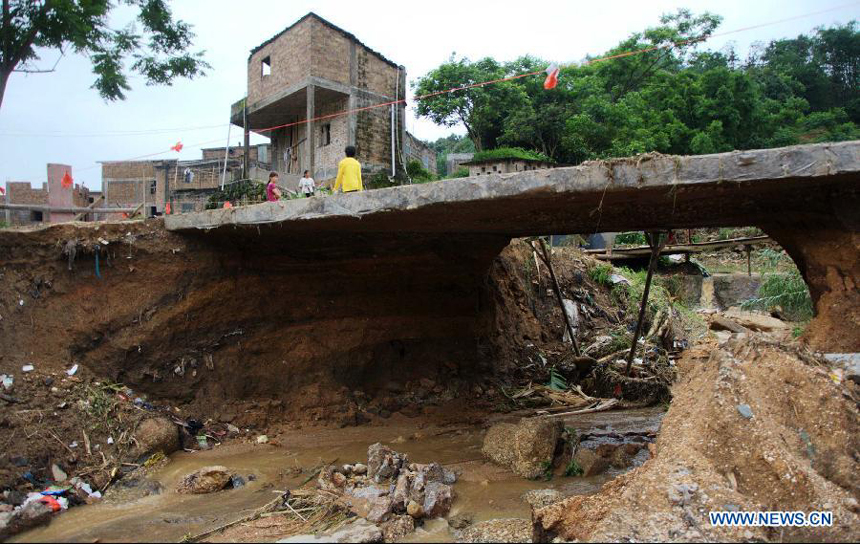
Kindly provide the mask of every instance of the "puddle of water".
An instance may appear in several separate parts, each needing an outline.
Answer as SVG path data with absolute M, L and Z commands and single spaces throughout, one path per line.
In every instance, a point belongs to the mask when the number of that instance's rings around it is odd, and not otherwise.
M 408 455 L 415 462 L 439 462 L 462 473 L 454 487 L 456 496 L 451 514 L 470 513 L 476 522 L 503 517 L 529 518 L 531 509 L 519 497 L 531 489 L 554 488 L 568 495 L 594 493 L 618 472 L 587 478 L 556 478 L 549 482 L 525 480 L 482 460 L 481 451 L 483 430 L 476 428 L 455 431 L 431 428 L 418 430 L 414 426 L 399 424 L 391 427 L 359 427 L 347 429 L 298 432 L 281 438 L 282 447 L 239 444 L 203 452 L 174 454 L 167 466 L 150 476 L 163 486 L 164 492 L 123 504 L 103 503 L 75 508 L 55 518 L 50 525 L 19 535 L 11 542 L 65 542 L 178 541 L 188 534 L 198 534 L 245 516 L 275 498 L 273 491 L 298 486 L 307 476 L 290 477 L 285 473 L 294 466 L 310 468 L 324 460 L 347 464 L 366 459 L 367 449 L 371 443 L 382 442 Z M 663 411 L 659 408 L 587 414 L 566 420 L 565 425 L 584 431 L 596 429 L 619 432 L 657 430 Z M 256 479 L 242 488 L 206 495 L 180 495 L 172 491 L 183 476 L 206 465 L 223 465 L 242 476 L 255 475 Z M 445 520 L 431 520 L 405 541 L 453 541 Z M 402 443 L 391 443 L 397 436 L 415 436 Z

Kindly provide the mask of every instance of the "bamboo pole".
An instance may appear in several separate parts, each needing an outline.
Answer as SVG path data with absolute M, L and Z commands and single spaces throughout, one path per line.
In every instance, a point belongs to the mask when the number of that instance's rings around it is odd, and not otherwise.
M 574 352 L 578 358 L 581 354 L 572 324 L 566 310 L 561 292 L 560 286 L 557 280 L 551 261 L 551 257 L 547 249 L 545 241 L 541 237 L 540 244 L 542 252 L 542 257 L 550 273 L 554 286 L 554 290 L 561 308 L 562 312 L 571 340 Z
M 654 270 L 661 250 L 668 240 L 668 235 L 661 238 L 662 233 L 658 232 L 647 232 L 646 236 L 651 247 L 651 252 L 645 285 L 634 335 L 626 366 L 625 375 L 629 376 L 637 348 L 638 340 L 641 334 Z

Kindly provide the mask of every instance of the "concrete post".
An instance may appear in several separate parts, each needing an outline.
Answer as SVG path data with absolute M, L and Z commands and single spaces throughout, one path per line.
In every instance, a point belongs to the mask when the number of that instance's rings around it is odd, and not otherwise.
M 243 178 L 248 180 L 250 172 L 250 164 L 249 162 L 250 148 L 249 142 L 250 138 L 250 132 L 248 124 L 247 111 L 247 101 L 243 108 L 243 118 L 244 140 L 243 172 Z
M 315 116 L 315 85 L 307 85 L 306 116 L 307 121 L 306 130 L 306 142 L 305 169 L 309 170 L 312 177 L 316 177 L 314 158 L 315 146 L 315 125 L 313 119 Z
M 5 185 L 5 189 L 4 198 L 6 204 L 10 204 L 9 186 L 8 181 Z M 11 225 L 11 211 L 7 208 L 5 211 L 5 221 L 7 226 Z

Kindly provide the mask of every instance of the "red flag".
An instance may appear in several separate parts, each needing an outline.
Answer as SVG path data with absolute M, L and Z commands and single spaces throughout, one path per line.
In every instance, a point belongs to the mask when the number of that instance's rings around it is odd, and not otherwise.
M 556 87 L 558 82 L 559 72 L 559 67 L 555 64 L 551 64 L 546 70 L 547 76 L 544 83 L 544 87 L 546 90 L 550 90 Z
M 73 184 L 73 179 L 69 172 L 67 171 L 66 171 L 63 176 L 61 180 L 61 186 L 64 188 L 70 188 Z
M 233 207 L 232 203 L 230 201 L 226 201 L 223 206 L 224 209 L 228 209 Z
M 168 202 L 165 207 L 165 214 L 170 215 L 171 213 L 171 204 Z
M 2 187 L 0 187 L 0 195 L 5 195 L 5 189 Z
M 183 144 L 179 141 L 173 146 L 169 149 L 176 151 L 177 152 L 181 152 L 182 148 L 183 148 Z

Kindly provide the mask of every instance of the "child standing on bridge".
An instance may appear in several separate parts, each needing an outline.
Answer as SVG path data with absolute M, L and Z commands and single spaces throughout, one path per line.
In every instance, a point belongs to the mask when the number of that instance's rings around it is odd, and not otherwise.
M 304 176 L 300 182 L 300 189 L 306 198 L 314 197 L 316 187 L 313 178 L 311 178 L 308 170 L 304 170 Z
M 361 165 L 355 158 L 356 150 L 354 146 L 347 146 L 345 149 L 346 158 L 342 159 L 339 164 L 336 182 L 332 190 L 335 194 L 340 188 L 345 193 L 357 191 L 363 191 L 363 187 L 361 175 Z
M 279 177 L 277 173 L 273 171 L 269 175 L 269 179 L 266 187 L 267 201 L 270 202 L 274 202 L 279 200 L 281 196 L 281 191 L 277 186 L 277 182 Z

